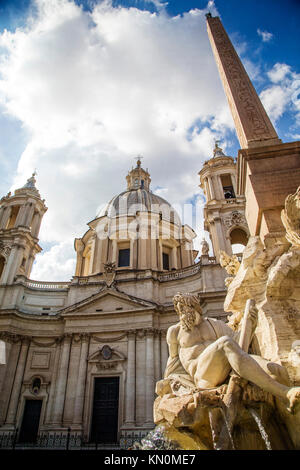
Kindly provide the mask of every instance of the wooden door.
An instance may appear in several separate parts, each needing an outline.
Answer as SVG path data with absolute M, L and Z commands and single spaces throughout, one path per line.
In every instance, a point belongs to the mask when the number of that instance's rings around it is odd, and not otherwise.
M 94 391 L 93 411 L 90 442 L 108 443 L 116 443 L 118 436 L 118 422 L 119 388 L 119 377 L 107 377 L 105 378 L 95 378 Z

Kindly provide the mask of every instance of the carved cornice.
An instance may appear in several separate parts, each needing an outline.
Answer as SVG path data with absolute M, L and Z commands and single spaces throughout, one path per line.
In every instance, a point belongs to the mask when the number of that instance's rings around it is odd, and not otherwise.
M 127 332 L 125 332 L 125 333 L 117 337 L 113 338 L 109 337 L 111 338 L 105 337 L 107 338 L 100 338 L 94 335 L 91 336 L 92 340 L 93 340 L 99 343 L 105 343 L 110 342 L 108 343 L 120 341 L 126 337 L 127 336 Z
M 149 336 L 164 336 L 167 330 L 162 330 L 158 328 L 149 327 L 151 328 L 130 329 L 115 337 L 100 337 L 92 333 L 65 333 L 59 336 L 52 338 L 45 338 L 45 343 L 41 336 L 37 337 L 39 340 L 29 335 L 25 335 L 8 332 L 0 332 L 0 340 L 10 343 L 29 342 L 38 347 L 43 347 L 48 348 L 53 346 L 62 344 L 64 342 L 71 342 L 72 340 L 76 343 L 88 341 L 90 338 L 96 342 L 104 344 L 117 342 L 121 341 L 125 338 L 129 339 L 142 338 Z

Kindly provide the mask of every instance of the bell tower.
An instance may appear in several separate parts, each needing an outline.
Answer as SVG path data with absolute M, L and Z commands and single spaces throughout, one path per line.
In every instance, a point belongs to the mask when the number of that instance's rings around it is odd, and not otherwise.
M 204 209 L 204 228 L 210 233 L 214 254 L 218 262 L 219 259 L 219 251 L 222 250 L 231 255 L 235 245 L 246 245 L 248 240 L 249 232 L 244 213 L 245 209 L 245 197 L 237 194 L 236 171 L 236 164 L 231 156 L 226 156 L 216 140 L 213 157 L 205 162 L 200 172 L 200 186 L 203 190 L 206 198 L 206 203 Z
M 36 181 L 35 177 L 36 175 L 34 172 L 22 188 L 16 189 L 13 195 L 10 193 L 0 199 L 0 284 L 13 284 L 17 275 L 30 276 L 33 262 L 37 253 L 41 252 L 41 248 L 38 243 L 38 238 L 41 222 L 44 214 L 47 210 L 46 206 L 35 186 Z

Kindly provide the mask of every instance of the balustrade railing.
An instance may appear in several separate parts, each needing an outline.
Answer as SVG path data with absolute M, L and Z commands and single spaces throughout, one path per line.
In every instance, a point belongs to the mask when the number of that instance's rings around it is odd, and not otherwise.
M 68 282 L 53 282 L 41 281 L 29 280 L 25 280 L 24 283 L 27 287 L 39 289 L 52 290 L 62 289 L 66 289 L 68 288 L 70 283 Z
M 197 273 L 201 270 L 202 264 L 201 262 L 198 263 L 192 266 L 178 270 L 176 270 L 169 272 L 164 273 L 159 275 L 158 278 L 161 282 L 172 280 L 179 279 L 190 276 Z
M 121 436 L 119 442 L 111 443 L 93 442 L 89 442 L 86 436 L 84 436 L 80 433 L 72 432 L 70 431 L 57 433 L 49 432 L 44 432 L 39 434 L 34 442 L 22 442 L 18 441 L 18 430 L 13 432 L 8 432 L 0 434 L 0 449 L 3 450 L 42 449 L 53 450 L 65 450 L 69 451 L 74 450 L 92 450 L 115 449 L 128 449 L 133 446 L 136 442 L 140 442 L 146 435 L 148 431 L 136 431 L 128 432 Z

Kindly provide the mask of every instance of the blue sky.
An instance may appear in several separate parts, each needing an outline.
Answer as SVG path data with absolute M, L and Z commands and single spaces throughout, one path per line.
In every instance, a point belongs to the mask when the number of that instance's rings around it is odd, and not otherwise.
M 40 237 L 44 253 L 38 256 L 33 273 L 38 279 L 70 279 L 74 269 L 73 239 L 83 235 L 98 209 L 113 196 L 125 189 L 125 175 L 135 162 L 134 157 L 141 152 L 144 156 L 143 165 L 150 170 L 153 190 L 177 206 L 192 201 L 194 206 L 203 200 L 199 187 L 198 173 L 203 163 L 211 154 L 215 139 L 219 139 L 227 154 L 236 156 L 239 146 L 206 32 L 205 13 L 209 10 L 219 15 L 245 66 L 281 139 L 285 142 L 300 139 L 300 79 L 299 32 L 300 2 L 291 0 L 269 0 L 161 1 L 129 0 L 108 2 L 64 0 L 0 0 L 0 193 L 4 194 L 23 184 L 36 167 L 38 172 L 38 187 L 49 208 L 43 222 Z M 203 237 L 202 220 L 197 220 L 194 229 Z

